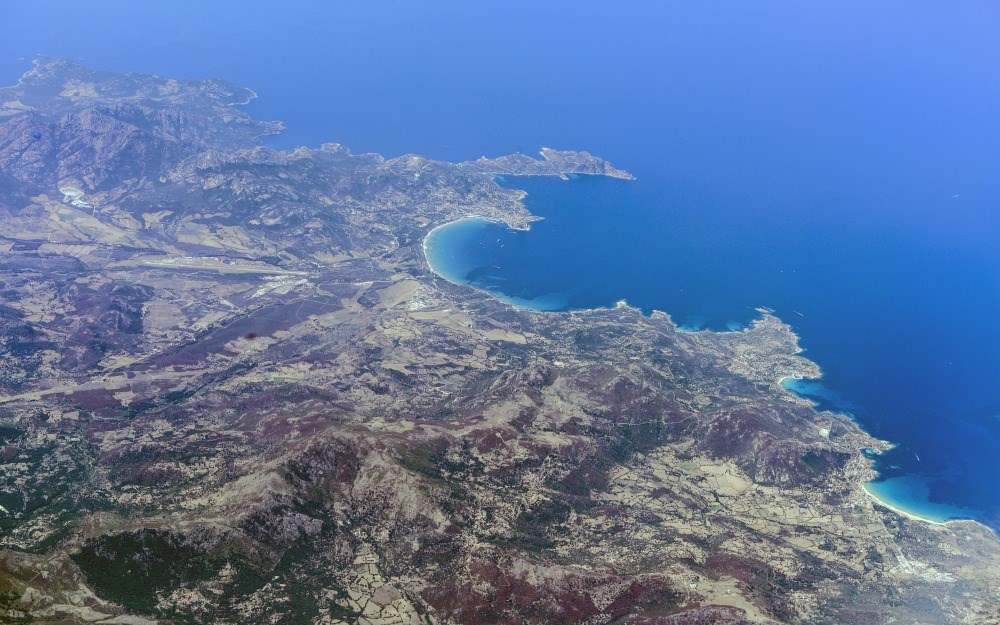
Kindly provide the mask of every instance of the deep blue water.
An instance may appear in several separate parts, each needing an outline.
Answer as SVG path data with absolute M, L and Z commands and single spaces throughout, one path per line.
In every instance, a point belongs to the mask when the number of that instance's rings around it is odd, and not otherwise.
M 731 329 L 753 318 L 757 306 L 771 307 L 800 333 L 807 356 L 822 364 L 824 381 L 799 383 L 793 389 L 813 397 L 825 408 L 849 411 L 871 432 L 901 445 L 878 460 L 887 478 L 915 474 L 923 479 L 932 499 L 951 506 L 934 506 L 924 500 L 913 478 L 883 483 L 877 492 L 907 509 L 939 520 L 961 515 L 985 518 L 997 506 L 996 477 L 1000 476 L 998 386 L 984 382 L 1000 380 L 997 358 L 1000 341 L 1000 258 L 997 251 L 941 248 L 902 233 L 881 231 L 876 214 L 843 221 L 823 210 L 794 219 L 733 197 L 704 199 L 652 178 L 630 182 L 582 176 L 573 180 L 511 178 L 505 184 L 528 190 L 528 207 L 546 217 L 527 233 L 482 220 L 466 220 L 438 230 L 427 243 L 433 266 L 448 277 L 509 296 L 515 304 L 540 309 L 607 307 L 622 298 L 646 311 L 665 310 L 684 328 Z
M 756 306 L 772 307 L 800 333 L 808 355 L 822 365 L 821 405 L 851 410 L 868 430 L 901 446 L 880 460 L 886 496 L 928 515 L 951 516 L 953 505 L 1000 528 L 1000 115 L 1000 6 L 991 1 L 950 3 L 911 0 L 812 2 L 686 0 L 642 3 L 421 2 L 265 3 L 6 2 L 0 9 L 0 82 L 13 83 L 35 54 L 69 55 L 106 69 L 229 78 L 253 88 L 262 96 L 249 107 L 257 117 L 284 119 L 289 130 L 271 143 L 283 146 L 338 141 L 357 150 L 463 159 L 547 146 L 591 150 L 638 175 L 636 183 L 599 179 L 505 181 L 528 190 L 530 208 L 546 218 L 526 234 L 472 224 L 449 234 L 450 261 L 480 284 L 543 307 L 608 305 L 622 298 L 645 309 L 663 309 L 683 324 L 718 328 L 750 319 Z

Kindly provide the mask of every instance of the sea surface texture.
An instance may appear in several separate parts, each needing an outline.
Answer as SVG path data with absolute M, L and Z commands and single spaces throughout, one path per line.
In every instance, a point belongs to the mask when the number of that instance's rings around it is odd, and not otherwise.
M 1000 528 L 1000 114 L 1000 5 L 988 2 L 723 3 L 695 0 L 623 6 L 583 1 L 570 10 L 555 3 L 303 3 L 22 3 L 5 6 L 0 35 L 0 80 L 12 84 L 37 54 L 72 57 L 103 69 L 229 79 L 253 87 L 261 97 L 248 106 L 255 116 L 284 120 L 288 131 L 267 143 L 278 148 L 338 141 L 355 150 L 461 160 L 548 147 L 590 150 L 638 176 L 635 182 L 583 177 L 570 180 L 509 178 L 503 183 L 528 191 L 527 206 L 544 219 L 525 233 L 474 220 L 439 230 L 428 244 L 438 270 L 524 306 L 552 310 L 612 305 L 622 299 L 647 311 L 662 309 L 687 328 L 736 329 L 767 306 L 796 328 L 806 352 L 826 373 L 821 381 L 789 381 L 792 390 L 812 396 L 825 408 L 850 411 L 867 430 L 899 445 L 877 460 L 885 480 L 871 486 L 881 497 L 927 518 L 974 517 Z

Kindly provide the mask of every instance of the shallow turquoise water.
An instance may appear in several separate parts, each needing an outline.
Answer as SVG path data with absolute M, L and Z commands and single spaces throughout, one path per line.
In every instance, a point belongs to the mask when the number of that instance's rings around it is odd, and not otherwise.
M 1000 118 L 995 107 L 1000 98 L 1000 4 L 986 1 L 951 3 L 916 0 L 739 3 L 705 0 L 638 3 L 576 2 L 274 2 L 224 0 L 209 2 L 6 2 L 0 22 L 0 80 L 12 84 L 36 54 L 67 55 L 106 69 L 186 77 L 221 76 L 253 87 L 261 96 L 248 109 L 260 118 L 285 120 L 289 131 L 269 142 L 281 147 L 334 141 L 391 156 L 412 152 L 453 160 L 551 147 L 591 150 L 639 176 L 635 183 L 599 179 L 507 181 L 530 190 L 530 209 L 546 218 L 525 234 L 494 225 L 451 232 L 452 257 L 441 259 L 456 275 L 520 303 L 542 308 L 607 306 L 623 298 L 643 309 L 663 309 L 686 327 L 726 328 L 746 321 L 758 306 L 772 307 L 802 335 L 802 344 L 827 373 L 820 386 L 802 385 L 822 406 L 851 411 L 865 428 L 900 445 L 878 461 L 887 478 L 914 476 L 928 489 L 888 488 L 898 504 L 918 506 L 927 501 L 960 507 L 1000 528 Z
M 1000 378 L 996 356 L 1000 340 L 997 250 L 938 247 L 906 234 L 877 232 L 873 224 L 883 217 L 875 213 L 842 223 L 838 214 L 791 221 L 779 211 L 748 210 L 736 197 L 731 203 L 693 199 L 660 180 L 623 181 L 583 176 L 567 181 L 539 178 L 506 178 L 506 186 L 528 190 L 527 207 L 545 218 L 524 232 L 481 219 L 466 219 L 438 229 L 426 240 L 431 266 L 452 281 L 486 290 L 515 305 L 541 310 L 610 306 L 622 299 L 647 311 L 666 310 L 683 329 L 733 329 L 755 317 L 757 306 L 772 308 L 796 329 L 807 352 L 824 370 L 823 380 L 787 380 L 786 387 L 813 400 L 822 408 L 851 413 L 870 432 L 899 445 L 875 461 L 885 479 L 871 488 L 895 506 L 932 519 L 977 518 L 996 525 L 1000 437 L 997 415 L 998 387 L 982 381 Z
M 974 518 L 980 515 L 978 511 L 951 505 L 944 503 L 930 501 L 930 488 L 926 478 L 916 474 L 907 474 L 902 476 L 890 478 L 870 483 L 865 487 L 881 501 L 902 503 L 901 509 L 919 517 L 937 522 L 944 522 L 949 520 Z
M 540 311 L 555 311 L 568 309 L 572 291 L 542 293 L 530 296 L 520 296 L 516 294 L 516 283 L 502 278 L 486 279 L 483 270 L 500 269 L 500 265 L 492 265 L 490 258 L 490 252 L 497 252 L 497 256 L 502 256 L 505 245 L 499 236 L 492 244 L 488 238 L 499 229 L 508 230 L 504 225 L 481 218 L 468 218 L 441 225 L 425 239 L 425 254 L 434 271 L 455 284 L 472 286 L 484 290 L 514 306 Z

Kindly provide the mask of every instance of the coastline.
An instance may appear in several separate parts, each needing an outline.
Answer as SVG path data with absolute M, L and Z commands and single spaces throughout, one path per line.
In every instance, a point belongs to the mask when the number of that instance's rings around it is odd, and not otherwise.
M 28 399 L 4 410 L 8 453 L 26 461 L 25 520 L 14 527 L 0 572 L 14 584 L 28 619 L 69 609 L 68 617 L 218 619 L 270 613 L 281 619 L 349 618 L 358 608 L 418 620 L 485 615 L 500 620 L 652 620 L 782 622 L 992 622 L 1000 586 L 1000 544 L 994 531 L 924 500 L 955 498 L 962 491 L 929 471 L 923 481 L 894 480 L 898 470 L 876 452 L 887 447 L 844 413 L 835 414 L 819 380 L 820 369 L 798 343 L 832 322 L 821 316 L 814 325 L 785 323 L 774 310 L 742 305 L 723 328 L 714 323 L 729 301 L 707 285 L 736 289 L 749 281 L 707 262 L 688 272 L 688 254 L 627 255 L 646 241 L 627 212 L 569 209 L 522 236 L 533 217 L 527 206 L 493 190 L 470 195 L 444 164 L 304 150 L 266 173 L 250 207 L 239 201 L 246 175 L 269 163 L 233 148 L 235 165 L 186 179 L 175 220 L 204 214 L 204 179 L 234 191 L 209 200 L 267 218 L 269 197 L 293 189 L 280 226 L 236 231 L 244 262 L 269 266 L 276 248 L 287 273 L 299 268 L 313 280 L 232 279 L 204 271 L 180 278 L 183 289 L 140 290 L 163 282 L 162 271 L 129 271 L 147 255 L 113 244 L 122 260 L 99 266 L 101 272 L 25 247 L 24 263 L 45 279 L 17 281 L 16 301 L 45 303 L 51 275 L 90 287 L 67 300 L 73 314 L 47 321 L 43 330 L 93 323 L 85 300 L 103 296 L 108 279 L 128 309 L 151 310 L 156 331 L 73 380 L 78 360 L 41 372 L 70 379 L 85 392 L 47 399 L 40 414 Z M 167 356 L 150 362 L 149 373 L 194 372 L 180 383 L 134 384 L 101 374 L 128 369 L 149 348 Z M 123 595 L 113 579 L 137 543 L 152 553 Z M 190 245 L 183 253 L 204 254 L 204 239 L 177 238 L 175 228 L 152 231 L 154 246 Z M 686 280 L 681 290 L 635 271 L 646 257 Z M 682 328 L 654 305 L 678 312 L 703 307 L 707 322 Z M 192 559 L 209 563 L 204 576 L 171 569 L 167 585 L 155 569 Z M 183 333 L 191 319 L 210 322 L 193 351 Z M 131 514 L 127 527 L 104 521 L 109 502 Z M 62 461 L 90 458 L 81 480 Z M 838 315 L 832 327 L 857 335 L 858 327 Z M 692 225 L 717 253 L 714 229 Z M 30 361 L 14 373 L 35 388 Z M 314 201 L 330 179 L 329 211 Z M 259 432 L 262 444 L 242 444 L 241 432 Z M 237 468 L 213 480 L 211 470 L 219 463 Z M 111 452 L 94 455 L 94 432 Z M 541 612 L 531 604 L 537 596 L 550 597 Z M 613 195 L 587 193 L 609 207 Z M 386 203 L 385 188 L 406 190 Z M 443 173 L 444 183 L 423 176 L 427 170 Z M 372 575 L 387 582 L 370 593 Z M 665 212 L 666 230 L 681 221 Z M 75 609 L 80 593 L 94 599 Z
M 499 295 L 465 281 L 458 281 L 434 265 L 429 249 L 428 240 L 436 233 L 442 229 L 464 221 L 473 220 L 494 224 L 502 224 L 513 230 L 529 230 L 529 227 L 517 228 L 502 220 L 490 218 L 482 215 L 468 215 L 433 227 L 423 236 L 422 249 L 425 264 L 432 274 L 454 285 L 467 287 L 507 304 L 516 309 L 533 313 L 549 313 L 572 312 L 561 310 L 547 310 L 526 305 L 520 300 Z M 869 479 L 858 483 L 859 488 L 870 501 L 908 519 L 937 526 L 946 526 L 951 523 L 972 522 L 981 525 L 991 531 L 995 535 L 999 535 L 991 527 L 973 518 L 955 518 L 942 520 L 922 515 L 905 507 L 898 502 L 893 502 L 876 493 L 868 486 L 876 481 Z M 817 407 L 816 401 L 785 386 L 786 380 L 817 379 L 822 376 L 809 376 L 802 374 L 782 377 L 778 383 L 787 393 L 810 402 Z M 719 332 L 711 329 L 685 329 L 674 324 L 678 331 L 690 333 Z M 860 429 L 865 431 L 850 412 L 840 411 L 846 416 Z M 619 300 L 607 309 L 629 306 L 625 300 Z M 669 312 L 654 310 L 651 315 L 664 315 L 670 318 Z M 738 330 L 727 330 L 721 332 L 736 332 L 745 331 L 752 323 Z M 766 309 L 757 309 L 763 314 L 774 314 Z M 878 472 L 870 465 L 871 474 L 878 477 Z M 890 441 L 882 441 L 889 447 L 894 446 Z
M 525 305 L 526 300 L 498 295 L 487 290 L 476 286 L 467 281 L 463 282 L 457 280 L 438 267 L 434 266 L 429 250 L 428 242 L 435 233 L 443 229 L 465 221 L 478 221 L 493 224 L 501 224 L 513 230 L 527 231 L 531 227 L 518 228 L 504 221 L 479 215 L 470 215 L 449 221 L 434 227 L 425 234 L 422 241 L 422 250 L 425 263 L 432 274 L 445 280 L 453 285 L 467 287 L 484 294 L 492 298 L 503 302 L 519 310 L 535 313 L 550 312 L 560 312 L 554 309 L 548 310 Z
M 862 484 L 866 494 L 881 505 L 903 516 L 936 525 L 946 525 L 950 523 L 971 522 L 982 525 L 991 531 L 995 536 L 1000 537 L 996 529 L 979 520 L 976 516 L 975 511 L 947 504 L 937 504 L 930 500 L 926 485 L 918 475 L 906 474 L 902 476 L 880 480 L 870 480 Z M 880 492 L 882 485 L 889 485 L 893 483 L 891 487 L 907 489 L 911 493 L 918 493 L 914 499 L 917 506 L 910 506 L 905 503 L 906 497 L 894 497 L 892 493 Z M 923 502 L 929 507 L 920 510 L 916 509 Z
M 877 483 L 882 476 L 874 467 L 872 462 L 871 471 L 873 477 L 859 482 L 860 487 L 868 498 L 879 505 L 909 519 L 924 522 L 929 524 L 943 526 L 953 522 L 970 521 L 990 527 L 971 517 L 958 517 L 945 519 L 933 517 L 916 511 L 907 507 L 897 499 L 892 499 L 874 490 L 871 485 Z M 782 378 L 779 383 L 786 391 L 809 402 L 818 409 L 819 403 L 807 394 L 800 392 L 789 386 L 788 381 L 819 380 L 821 376 L 814 377 L 810 376 L 793 375 Z M 826 408 L 822 410 L 836 413 L 845 416 L 863 431 L 865 430 L 849 410 Z M 887 445 L 886 449 L 877 451 L 881 453 L 895 447 L 895 443 L 878 439 Z
M 899 515 L 909 519 L 939 526 L 945 526 L 950 523 L 965 521 L 979 522 L 974 519 L 960 519 L 940 520 L 922 516 L 912 511 L 905 510 L 897 505 L 887 501 L 872 491 L 869 487 L 871 481 L 861 482 L 861 490 L 875 503 Z
M 467 282 L 457 282 L 447 275 L 442 271 L 434 266 L 429 254 L 428 241 L 435 233 L 443 229 L 464 221 L 473 220 L 510 226 L 504 222 L 479 215 L 469 215 L 436 226 L 429 230 L 424 236 L 422 240 L 422 249 L 425 263 L 430 271 L 435 275 L 442 278 L 451 283 L 458 286 L 469 286 L 478 291 L 486 293 L 486 291 L 473 286 Z M 487 294 L 493 296 L 492 292 Z
M 530 231 L 530 224 L 520 227 L 503 220 L 476 214 L 461 217 L 438 225 L 427 231 L 422 240 L 421 246 L 425 264 L 432 274 L 454 285 L 467 287 L 503 302 L 517 309 L 532 312 L 557 313 L 571 313 L 575 310 L 566 310 L 539 308 L 526 305 L 527 300 L 500 295 L 466 281 L 458 281 L 439 268 L 435 266 L 429 253 L 428 241 L 434 234 L 443 229 L 465 221 L 477 221 L 505 226 L 516 231 Z M 649 316 L 666 316 L 678 331 L 691 334 L 706 333 L 722 334 L 727 333 L 737 333 L 745 331 L 753 325 L 753 320 L 738 328 L 723 330 L 714 330 L 706 328 L 689 328 L 676 324 L 667 312 L 653 309 Z M 608 310 L 625 307 L 632 307 L 624 298 L 608 306 L 592 308 L 585 310 Z M 757 311 L 763 316 L 774 314 L 768 308 L 758 308 Z M 547 177 L 537 173 L 537 177 Z

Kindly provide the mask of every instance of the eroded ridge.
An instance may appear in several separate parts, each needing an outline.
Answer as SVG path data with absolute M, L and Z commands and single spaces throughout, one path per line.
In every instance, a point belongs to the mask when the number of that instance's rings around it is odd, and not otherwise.
M 617 623 L 647 625 L 778 623 L 1000 623 L 1000 547 L 994 534 L 972 522 L 926 525 L 877 506 L 860 488 L 872 471 L 859 448 L 885 448 L 842 415 L 820 412 L 780 387 L 782 377 L 817 375 L 788 326 L 765 312 L 742 332 L 679 332 L 666 314 L 646 316 L 629 307 L 548 315 L 519 310 L 431 274 L 420 245 L 429 228 L 463 216 L 480 215 L 522 227 L 532 220 L 518 192 L 499 187 L 486 169 L 409 156 L 388 160 L 335 145 L 279 151 L 262 148 L 254 137 L 277 127 L 252 121 L 237 108 L 251 93 L 221 81 L 185 81 L 97 72 L 59 60 L 42 60 L 17 86 L 0 90 L 0 606 L 1 620 L 76 623 Z

